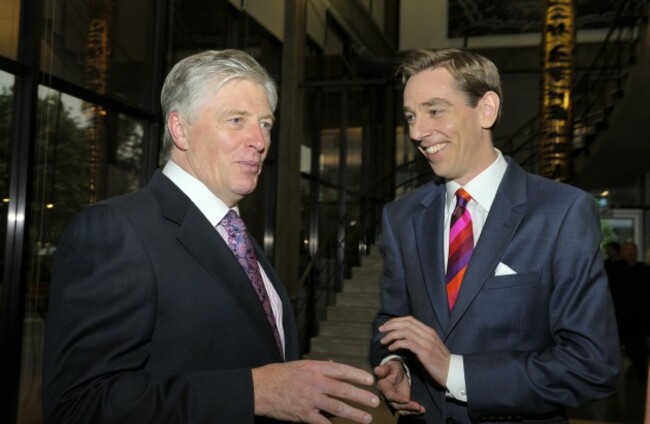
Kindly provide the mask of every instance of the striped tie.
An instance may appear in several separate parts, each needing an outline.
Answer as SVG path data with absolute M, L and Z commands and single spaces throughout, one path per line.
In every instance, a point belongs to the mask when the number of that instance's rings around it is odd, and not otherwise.
M 466 209 L 467 204 L 472 197 L 463 189 L 459 188 L 456 193 L 457 204 L 452 214 L 450 226 L 449 241 L 449 250 L 446 281 L 448 300 L 450 311 L 454 307 L 466 269 L 474 249 L 473 234 L 473 228 L 470 214 Z

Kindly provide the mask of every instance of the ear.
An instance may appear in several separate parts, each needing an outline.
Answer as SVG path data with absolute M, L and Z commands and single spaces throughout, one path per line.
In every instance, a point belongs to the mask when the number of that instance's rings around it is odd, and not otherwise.
M 493 127 L 497 119 L 500 103 L 500 98 L 496 93 L 492 91 L 487 91 L 484 95 L 480 102 L 481 102 L 481 126 L 485 129 L 489 129 Z
M 188 138 L 186 133 L 187 127 L 187 123 L 183 120 L 178 112 L 173 111 L 168 114 L 166 124 L 170 135 L 175 147 L 182 151 L 187 150 L 188 146 Z

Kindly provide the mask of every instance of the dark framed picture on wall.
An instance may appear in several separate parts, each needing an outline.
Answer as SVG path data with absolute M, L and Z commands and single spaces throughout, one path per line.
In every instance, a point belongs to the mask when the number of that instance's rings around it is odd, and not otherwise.
M 505 0 L 501 1 L 485 0 L 448 0 L 448 38 L 462 38 L 479 36 L 529 33 L 541 31 L 542 16 L 544 3 L 538 0 Z M 576 23 L 576 29 L 588 29 L 605 28 L 612 18 L 619 13 L 619 9 L 628 7 L 631 2 L 616 0 L 575 0 L 577 18 Z M 625 9 L 620 11 L 625 14 Z

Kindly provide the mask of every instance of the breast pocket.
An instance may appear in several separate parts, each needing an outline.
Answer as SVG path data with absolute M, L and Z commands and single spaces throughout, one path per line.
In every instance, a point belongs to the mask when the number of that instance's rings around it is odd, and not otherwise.
M 513 288 L 524 286 L 528 286 L 540 283 L 541 271 L 532 271 L 528 272 L 515 274 L 495 276 L 490 277 L 486 282 L 483 288 L 485 290 L 495 290 Z
M 463 321 L 469 325 L 463 326 L 463 331 L 469 332 L 480 341 L 480 348 L 484 351 L 493 351 L 513 349 L 518 349 L 527 326 L 527 317 L 533 310 L 538 310 L 543 301 L 544 294 L 540 284 L 541 270 L 523 273 L 490 277 L 485 283 L 468 309 Z M 487 333 L 491 337 L 484 337 Z

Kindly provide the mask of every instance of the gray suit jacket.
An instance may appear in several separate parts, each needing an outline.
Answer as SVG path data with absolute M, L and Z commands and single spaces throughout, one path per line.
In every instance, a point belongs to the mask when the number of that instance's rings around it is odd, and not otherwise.
M 99 203 L 78 214 L 58 244 L 51 285 L 50 302 L 45 335 L 43 396 L 46 420 L 50 423 L 214 423 L 227 422 L 248 423 L 267 422 L 253 416 L 253 392 L 251 368 L 282 361 L 266 316 L 250 282 L 225 242 L 193 203 L 158 170 L 149 185 L 140 191 Z M 287 360 L 298 359 L 298 336 L 288 295 L 259 247 L 255 242 L 257 256 L 283 301 Z
M 382 304 L 374 324 L 375 335 L 370 350 L 371 364 L 376 365 L 389 353 L 379 342 L 378 325 L 394 317 L 411 315 L 435 330 L 452 353 L 463 355 L 468 403 L 462 403 L 449 399 L 444 390 L 431 379 L 411 354 L 404 353 L 413 375 L 412 397 L 427 408 L 426 417 L 399 421 L 432 423 L 451 422 L 567 422 L 565 409 L 608 395 L 614 390 L 620 367 L 620 352 L 613 309 L 599 246 L 602 237 L 595 200 L 581 190 L 527 173 L 508 158 L 509 164 L 466 272 L 455 307 L 450 314 L 447 304 L 443 243 L 445 183 L 430 183 L 385 207 L 380 247 L 384 255 L 384 273 L 381 280 Z M 512 275 L 494 275 L 500 261 L 517 272 Z

